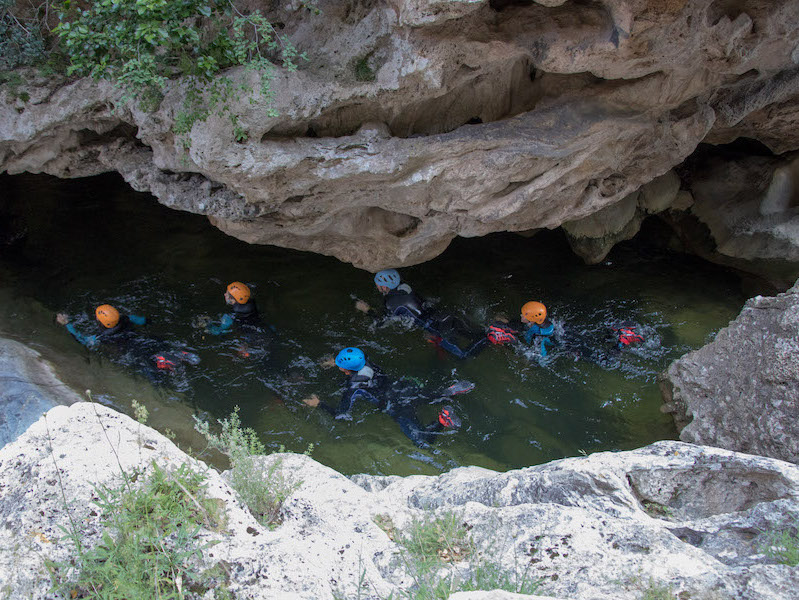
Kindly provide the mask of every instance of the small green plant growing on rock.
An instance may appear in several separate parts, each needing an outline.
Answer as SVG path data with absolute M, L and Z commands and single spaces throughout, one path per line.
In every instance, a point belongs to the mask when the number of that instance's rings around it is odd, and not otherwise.
M 529 562 L 522 568 L 509 569 L 488 556 L 493 555 L 494 545 L 483 552 L 479 551 L 471 536 L 471 526 L 464 522 L 463 516 L 456 512 L 446 512 L 434 518 L 429 516 L 414 520 L 404 532 L 397 535 L 397 541 L 403 549 L 403 557 L 407 567 L 415 582 L 414 587 L 400 596 L 412 600 L 445 600 L 453 593 L 460 591 L 471 591 L 499 589 L 516 593 L 534 594 L 541 583 L 529 575 Z M 442 577 L 442 568 L 448 566 L 448 574 Z M 469 561 L 468 567 L 458 567 L 457 564 Z M 386 525 L 386 520 L 382 519 L 378 526 Z
M 373 516 L 372 520 L 380 529 L 386 533 L 390 540 L 394 541 L 396 537 L 396 528 L 390 516 L 386 514 L 380 514 Z
M 220 420 L 221 430 L 219 434 L 211 432 L 209 423 L 195 417 L 195 429 L 206 438 L 210 447 L 218 450 L 228 456 L 231 462 L 230 481 L 231 486 L 256 519 L 264 526 L 274 527 L 280 524 L 283 504 L 302 483 L 286 474 L 282 468 L 282 460 L 276 460 L 266 469 L 262 469 L 262 458 L 266 452 L 255 431 L 250 428 L 242 428 L 239 413 L 239 407 L 235 407 L 234 411 L 228 418 Z M 311 452 L 310 446 L 306 454 Z
M 650 579 L 647 586 L 643 591 L 640 600 L 677 600 L 677 596 L 675 595 L 671 586 L 667 584 Z
M 771 531 L 765 532 L 765 539 L 762 550 L 765 554 L 775 560 L 779 563 L 794 567 L 799 565 L 799 521 L 793 525 L 782 531 Z
M 454 562 L 467 558 L 471 555 L 473 548 L 468 525 L 464 523 L 462 518 L 457 512 L 447 512 L 435 518 L 427 517 L 413 520 L 410 526 L 399 539 L 399 543 L 403 546 L 414 560 L 427 564 Z
M 674 511 L 668 506 L 656 502 L 646 501 L 642 503 L 642 504 L 646 513 L 654 518 L 671 519 L 674 517 Z
M 12 101 L 18 100 L 24 103 L 28 102 L 30 100 L 30 96 L 27 92 L 20 89 L 24 82 L 22 76 L 17 72 L 0 72 L 0 89 L 4 90 Z
M 356 80 L 360 82 L 371 82 L 375 80 L 376 76 L 374 71 L 371 67 L 369 62 L 371 55 L 371 53 L 356 60 L 353 64 L 353 68 Z
M 217 504 L 205 495 L 205 476 L 184 464 L 170 472 L 153 463 L 151 473 L 136 485 L 101 486 L 96 489 L 104 529 L 99 544 L 90 549 L 85 548 L 80 529 L 65 530 L 68 539 L 74 543 L 77 557 L 71 562 L 49 564 L 55 588 L 67 597 L 117 598 L 186 598 L 188 589 L 215 585 L 196 571 L 194 564 L 206 546 L 197 542 L 197 535 L 202 528 L 213 530 L 219 529 L 223 521 Z

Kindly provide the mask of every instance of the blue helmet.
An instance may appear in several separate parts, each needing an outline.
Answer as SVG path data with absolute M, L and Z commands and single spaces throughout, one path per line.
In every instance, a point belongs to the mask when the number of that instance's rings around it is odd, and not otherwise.
M 348 347 L 339 352 L 335 360 L 335 364 L 339 367 L 347 370 L 358 371 L 364 367 L 366 363 L 366 358 L 364 352 L 358 348 L 354 347 Z
M 375 274 L 374 280 L 376 285 L 388 287 L 390 289 L 396 289 L 400 283 L 400 276 L 397 270 L 393 269 L 386 269 Z

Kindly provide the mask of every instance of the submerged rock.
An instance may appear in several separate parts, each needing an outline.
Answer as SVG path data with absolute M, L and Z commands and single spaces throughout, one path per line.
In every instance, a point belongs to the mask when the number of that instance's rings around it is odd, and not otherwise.
M 680 438 L 685 441 L 777 458 L 799 464 L 799 372 L 797 358 L 799 354 L 799 282 L 787 292 L 773 297 L 758 296 L 748 301 L 739 316 L 717 334 L 713 342 L 684 356 L 670 365 L 665 375 L 664 393 L 667 407 L 681 428 Z
M 71 404 L 81 400 L 80 396 L 59 380 L 55 375 L 50 364 L 45 361 L 39 353 L 16 341 L 0 337 L 0 447 L 14 440 L 26 430 L 48 410 L 59 404 Z
M 344 476 L 303 455 L 281 454 L 260 459 L 263 470 L 274 468 L 296 486 L 283 505 L 281 524 L 272 530 L 261 525 L 244 509 L 223 477 L 183 452 L 157 432 L 105 407 L 86 403 L 52 409 L 20 438 L 0 451 L 0 524 L 0 587 L 13 597 L 48 598 L 51 583 L 43 561 L 67 559 L 75 550 L 58 527 L 69 527 L 69 518 L 80 524 L 84 545 L 93 546 L 99 540 L 101 514 L 94 486 L 119 483 L 121 473 L 145 473 L 154 461 L 168 470 L 185 463 L 208 474 L 208 493 L 227 513 L 222 531 L 201 530 L 200 542 L 219 542 L 206 548 L 199 569 L 223 563 L 229 575 L 229 590 L 238 598 L 331 600 L 335 598 L 381 599 L 414 587 L 408 553 L 397 543 L 418 519 L 453 516 L 475 545 L 460 561 L 443 563 L 441 576 L 454 584 L 485 560 L 509 573 L 541 580 L 538 592 L 559 599 L 637 600 L 650 589 L 668 589 L 681 597 L 747 600 L 791 598 L 799 584 L 799 572 L 762 555 L 763 531 L 783 530 L 799 516 L 799 467 L 780 461 L 676 442 L 661 442 L 633 452 L 601 453 L 503 473 L 475 467 L 458 468 L 439 476 Z M 454 598 L 507 599 L 513 595 L 475 592 Z

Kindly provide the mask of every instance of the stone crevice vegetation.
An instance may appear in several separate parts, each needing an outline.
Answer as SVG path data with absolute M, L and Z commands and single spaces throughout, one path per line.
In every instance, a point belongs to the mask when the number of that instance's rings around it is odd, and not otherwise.
M 153 112 L 158 108 L 171 81 L 179 78 L 183 87 L 183 106 L 176 116 L 172 129 L 185 149 L 190 146 L 188 135 L 195 124 L 215 115 L 229 118 L 235 141 L 244 141 L 249 136 L 230 106 L 245 96 L 254 104 L 257 97 L 268 106 L 274 96 L 270 86 L 275 65 L 293 72 L 307 57 L 258 10 L 243 12 L 230 0 L 187 0 L 179 2 L 164 0 L 100 0 L 87 5 L 69 0 L 56 3 L 51 12 L 47 3 L 34 10 L 25 10 L 21 2 L 2 0 L 0 5 L 0 75 L 9 79 L 4 70 L 56 62 L 62 65 L 62 75 L 107 80 L 122 90 L 119 106 L 135 100 L 142 111 Z M 239 65 L 258 74 L 261 86 L 252 89 L 224 74 L 225 69 Z M 304 7 L 315 13 L 319 12 L 314 3 L 306 3 Z M 277 116 L 275 109 L 268 109 L 268 116 Z
M 262 460 L 267 451 L 252 428 L 242 428 L 237 406 L 232 414 L 228 417 L 219 421 L 221 428 L 219 433 L 212 432 L 209 423 L 195 416 L 195 429 L 206 438 L 209 447 L 225 454 L 230 460 L 231 468 L 227 475 L 231 487 L 235 490 L 241 501 L 262 525 L 272 528 L 277 527 L 282 521 L 281 511 L 284 503 L 302 484 L 302 480 L 294 477 L 283 469 L 282 462 L 279 458 L 266 467 Z M 312 447 L 308 447 L 305 454 L 310 454 Z
M 523 594 L 535 594 L 541 584 L 540 580 L 532 575 L 529 557 L 514 556 L 515 560 L 512 565 L 499 563 L 495 557 L 504 555 L 506 547 L 499 547 L 498 538 L 493 539 L 487 544 L 477 545 L 471 534 L 472 526 L 466 522 L 462 511 L 444 510 L 437 513 L 425 512 L 420 516 L 413 518 L 404 529 L 398 531 L 389 515 L 377 514 L 373 520 L 398 547 L 401 563 L 414 582 L 411 586 L 390 598 L 397 600 L 445 600 L 455 592 L 500 590 Z M 361 580 L 358 586 L 359 591 L 365 585 Z
M 73 504 L 61 487 L 64 509 L 69 516 L 69 525 L 61 528 L 64 535 L 62 541 L 72 545 L 72 556 L 65 560 L 44 560 L 52 581 L 52 591 L 66 598 L 130 599 L 145 598 L 196 598 L 213 588 L 217 597 L 225 597 L 228 574 L 224 568 L 203 569 L 205 551 L 215 543 L 201 541 L 201 530 L 219 532 L 225 529 L 225 511 L 219 504 L 207 495 L 206 475 L 186 463 L 165 467 L 153 461 L 148 465 L 126 471 L 119 462 L 118 481 L 112 485 L 95 485 L 91 503 L 99 513 L 101 531 L 97 543 L 87 544 L 84 530 L 72 516 Z M 139 448 L 143 445 L 141 427 L 147 419 L 147 409 L 135 401 L 133 409 L 140 426 L 137 434 Z M 60 470 L 52 449 L 52 439 L 48 427 L 47 432 L 51 455 L 60 481 Z M 100 416 L 95 409 L 98 424 L 106 431 Z M 116 451 L 107 436 L 106 438 L 116 456 Z

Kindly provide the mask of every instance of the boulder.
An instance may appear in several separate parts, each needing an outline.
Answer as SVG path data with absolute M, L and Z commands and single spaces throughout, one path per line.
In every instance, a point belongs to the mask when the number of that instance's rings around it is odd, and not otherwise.
M 790 463 L 679 442 L 660 442 L 632 452 L 605 452 L 502 473 L 475 467 L 461 467 L 439 476 L 344 476 L 303 455 L 278 454 L 258 459 L 262 469 L 277 472 L 294 486 L 283 506 L 282 523 L 272 529 L 260 525 L 240 502 L 223 476 L 183 452 L 157 432 L 99 404 L 81 403 L 52 409 L 17 440 L 0 450 L 0 588 L 13 597 L 50 598 L 51 580 L 44 561 L 67 561 L 75 550 L 61 530 L 79 522 L 82 542 L 88 548 L 99 542 L 102 528 L 97 486 L 121 484 L 122 473 L 135 473 L 138 482 L 156 463 L 168 471 L 184 464 L 207 475 L 207 493 L 227 515 L 222 530 L 200 529 L 197 541 L 207 545 L 196 569 L 225 566 L 229 589 L 237 598 L 330 600 L 357 597 L 374 600 L 413 589 L 410 554 L 396 543 L 418 519 L 455 518 L 474 544 L 468 558 L 442 564 L 441 579 L 455 584 L 483 560 L 514 576 L 528 575 L 541 583 L 537 593 L 559 600 L 636 600 L 657 589 L 667 589 L 679 597 L 754 600 L 789 598 L 799 584 L 799 572 L 763 555 L 764 532 L 785 529 L 799 516 L 799 467 Z M 462 594 L 462 600 L 509 600 L 515 596 L 505 592 L 487 591 Z
M 59 404 L 71 404 L 81 400 L 80 396 L 57 378 L 52 367 L 39 353 L 16 341 L 0 337 L 0 448 L 14 440 L 42 415 L 50 409 Z
M 799 462 L 799 372 L 796 367 L 799 348 L 799 286 L 795 285 L 788 292 L 772 297 L 758 296 L 748 301 L 739 316 L 717 334 L 713 342 L 684 356 L 671 364 L 666 373 L 663 387 L 667 410 L 672 412 L 681 430 L 680 440 L 777 458 L 795 463 Z

